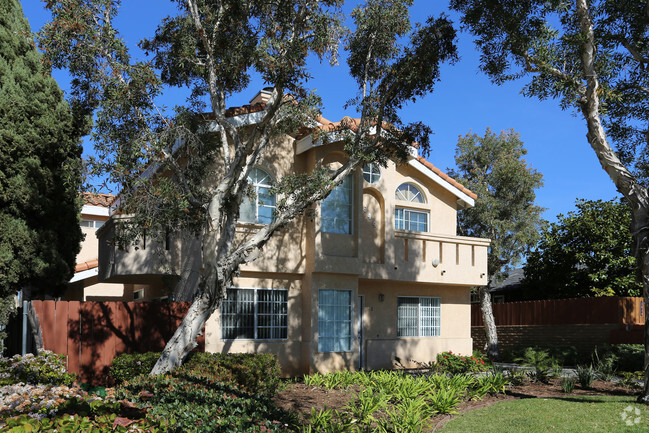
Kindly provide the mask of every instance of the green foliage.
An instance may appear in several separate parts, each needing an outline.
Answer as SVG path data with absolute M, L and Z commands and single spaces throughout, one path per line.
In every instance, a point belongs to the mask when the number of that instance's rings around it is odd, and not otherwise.
M 11 358 L 4 358 L 0 357 L 0 385 L 6 385 L 18 383 L 63 385 L 70 386 L 76 379 L 76 375 L 67 372 L 65 364 L 65 356 L 56 354 L 49 351 L 43 351 L 38 355 L 28 354 L 24 356 L 16 355 Z
M 461 211 L 458 215 L 458 233 L 467 236 L 482 237 L 491 239 L 488 256 L 488 274 L 491 278 L 488 284 L 492 286 L 500 280 L 509 269 L 518 264 L 529 248 L 536 244 L 541 223 L 542 208 L 536 205 L 536 190 L 543 185 L 542 174 L 533 169 L 523 158 L 528 153 L 518 133 L 512 130 L 504 131 L 497 135 L 487 128 L 483 137 L 473 134 L 467 134 L 459 139 L 455 157 L 457 169 L 450 172 L 452 176 L 480 197 L 474 207 Z
M 82 416 L 77 414 L 69 415 L 58 416 L 60 417 L 38 419 L 23 415 L 5 420 L 7 424 L 3 431 L 14 433 L 41 432 L 47 432 L 54 431 L 70 433 L 75 432 L 84 433 L 88 432 L 99 433 L 122 432 L 132 432 L 136 433 L 140 432 L 155 433 L 162 431 L 146 420 L 131 420 L 132 424 L 127 427 L 122 426 L 118 424 L 113 427 L 115 423 L 116 414 L 111 414 L 103 415 L 91 418 L 87 416 Z
M 541 240 L 536 250 L 529 255 L 525 268 L 525 278 L 523 282 L 527 297 L 532 299 L 598 296 L 640 296 L 642 285 L 636 279 L 636 260 L 632 253 L 631 210 L 627 204 L 617 200 L 606 201 L 598 200 L 594 201 L 578 200 L 576 204 L 576 211 L 569 212 L 567 216 L 557 215 L 557 222 L 552 223 L 543 230 Z
M 576 383 L 576 379 L 572 377 L 564 377 L 561 379 L 561 383 L 562 391 L 569 394 L 572 393 L 575 387 Z
M 590 364 L 588 367 L 584 366 L 577 366 L 576 370 L 577 378 L 579 383 L 582 388 L 587 389 L 591 387 L 592 383 L 596 377 L 596 372 Z
M 454 375 L 457 374 L 463 374 L 469 372 L 484 371 L 489 368 L 489 363 L 485 364 L 485 360 L 481 357 L 457 355 L 450 352 L 443 352 L 437 355 L 437 360 L 436 369 L 437 371 Z
M 196 352 L 191 354 L 186 363 L 175 371 L 176 376 L 192 380 L 203 380 L 209 382 L 219 382 L 233 386 L 244 392 L 254 394 L 260 393 L 269 396 L 274 395 L 280 383 L 280 369 L 277 357 L 273 354 L 258 354 L 236 353 L 229 354 Z
M 29 284 L 34 292 L 45 292 L 51 295 L 58 295 L 73 274 L 76 255 L 79 251 L 82 235 L 78 220 L 81 203 L 78 193 L 81 183 L 81 148 L 79 141 L 82 130 L 74 121 L 71 112 L 49 70 L 42 65 L 40 56 L 34 45 L 30 29 L 18 0 L 1 0 L 0 6 L 0 102 L 0 157 L 0 253 L 0 298 L 7 298 Z
M 535 380 L 546 383 L 549 381 L 548 372 L 552 366 L 553 360 L 546 350 L 537 349 L 530 347 L 525 350 L 525 351 L 522 357 L 516 359 L 516 362 L 520 362 L 524 365 L 533 367 L 534 369 L 532 378 Z
M 0 297 L 0 357 L 4 352 L 4 341 L 7 337 L 6 327 L 8 324 L 11 317 L 16 311 L 16 307 L 15 294 L 11 294 L 4 297 Z
M 539 350 L 546 351 L 550 356 L 554 360 L 560 365 L 566 366 L 570 365 L 574 366 L 584 361 L 577 350 L 574 346 L 516 346 L 503 351 L 502 361 L 507 362 L 516 362 L 515 360 L 523 357 L 527 349 L 530 348 L 534 350 Z
M 160 352 L 147 352 L 145 353 L 127 353 L 121 354 L 114 358 L 111 364 L 110 373 L 116 384 L 131 380 L 139 375 L 148 374 L 152 369 L 160 355 Z
M 644 365 L 644 346 L 640 344 L 618 344 L 616 345 L 605 346 L 597 349 L 598 356 L 596 357 L 594 352 L 592 357 L 606 359 L 613 358 L 613 368 L 618 371 L 631 372 L 642 370 Z
M 287 424 L 293 425 L 295 421 L 291 415 L 276 408 L 270 399 L 262 394 L 248 394 L 233 386 L 213 381 L 204 381 L 190 375 L 174 372 L 175 375 L 141 376 L 123 385 L 122 397 L 128 398 L 148 407 L 147 419 L 167 432 L 211 432 L 215 431 L 224 432 L 284 431 Z

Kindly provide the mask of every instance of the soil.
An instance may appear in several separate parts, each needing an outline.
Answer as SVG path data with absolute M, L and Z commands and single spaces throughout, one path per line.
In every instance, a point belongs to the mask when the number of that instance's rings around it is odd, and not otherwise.
M 464 412 L 489 406 L 500 402 L 528 398 L 564 398 L 568 396 L 590 396 L 605 395 L 628 396 L 638 395 L 639 391 L 635 390 L 610 382 L 594 381 L 590 389 L 581 389 L 578 384 L 571 394 L 564 393 L 558 378 L 547 384 L 538 382 L 529 382 L 516 386 L 511 386 L 506 394 L 494 396 L 486 395 L 480 400 L 465 401 L 457 407 L 458 412 Z M 283 409 L 297 412 L 304 421 L 309 419 L 312 407 L 318 410 L 325 408 L 341 411 L 358 392 L 360 388 L 350 388 L 343 390 L 329 390 L 300 383 L 292 383 L 284 390 L 276 395 L 274 399 L 277 406 Z M 439 415 L 431 419 L 429 432 L 438 430 L 451 419 L 453 415 Z

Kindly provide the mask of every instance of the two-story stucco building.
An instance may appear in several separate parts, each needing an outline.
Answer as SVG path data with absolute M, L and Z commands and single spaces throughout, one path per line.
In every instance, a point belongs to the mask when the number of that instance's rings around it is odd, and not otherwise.
M 472 206 L 477 196 L 419 156 L 413 148 L 413 156 L 407 164 L 398 166 L 391 162 L 385 167 L 369 164 L 350 176 L 308 215 L 301 216 L 276 234 L 264 248 L 264 255 L 241 269 L 220 309 L 207 322 L 205 332 L 206 350 L 214 352 L 271 352 L 277 354 L 285 374 L 292 375 L 316 371 L 325 372 L 338 369 L 366 369 L 391 368 L 396 356 L 405 364 L 415 366 L 409 360 L 433 361 L 438 353 L 446 350 L 467 354 L 472 352 L 470 325 L 470 287 L 486 284 L 488 240 L 456 236 L 456 218 L 458 210 Z M 159 291 L 187 294 L 186 287 L 194 287 L 200 266 L 198 241 L 174 233 L 165 243 L 121 250 L 111 242 L 115 223 L 125 216 L 113 216 L 99 231 L 99 281 L 147 284 Z M 346 160 L 341 143 L 322 144 L 307 134 L 299 137 L 287 136 L 277 141 L 250 175 L 250 183 L 256 192 L 256 197 L 247 199 L 242 208 L 238 236 L 243 240 L 272 218 L 275 199 L 269 189 L 275 179 L 294 172 L 307 172 L 322 164 L 333 169 Z M 256 110 L 263 109 L 264 95 L 262 91 L 249 105 L 230 111 L 233 121 L 254 123 Z M 332 123 L 321 117 L 319 127 L 327 129 Z

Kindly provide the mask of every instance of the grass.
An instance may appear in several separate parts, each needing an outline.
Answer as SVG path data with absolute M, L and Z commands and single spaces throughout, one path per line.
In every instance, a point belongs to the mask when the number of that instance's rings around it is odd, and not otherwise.
M 463 432 L 500 433 L 504 432 L 531 433 L 551 432 L 555 433 L 602 432 L 612 433 L 621 432 L 627 433 L 631 432 L 646 433 L 649 429 L 649 408 L 636 403 L 634 397 L 606 396 L 579 397 L 569 396 L 558 398 L 538 398 L 504 402 L 485 408 L 471 411 L 458 415 L 444 427 L 443 433 Z M 631 426 L 627 425 L 623 416 L 626 412 L 625 418 L 631 421 Z M 636 409 L 641 412 L 638 416 Z

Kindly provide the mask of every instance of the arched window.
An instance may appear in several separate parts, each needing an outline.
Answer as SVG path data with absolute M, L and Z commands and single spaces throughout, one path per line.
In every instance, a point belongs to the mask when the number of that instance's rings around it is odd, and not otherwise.
M 425 210 L 414 209 L 397 206 L 395 208 L 395 229 L 408 230 L 424 232 L 428 232 L 429 220 L 429 212 Z M 404 183 L 398 187 L 395 193 L 396 200 L 412 203 L 420 203 L 422 204 L 426 202 L 424 195 L 417 187 L 409 183 Z
M 251 170 L 248 176 L 248 183 L 253 192 L 251 196 L 244 196 L 241 204 L 239 221 L 242 222 L 263 224 L 267 224 L 273 221 L 276 204 L 276 195 L 269 192 L 273 186 L 274 180 L 269 173 L 262 169 L 256 167 Z
M 426 203 L 424 196 L 418 188 L 412 184 L 408 183 L 402 183 L 397 189 L 395 195 L 395 199 L 415 203 Z

